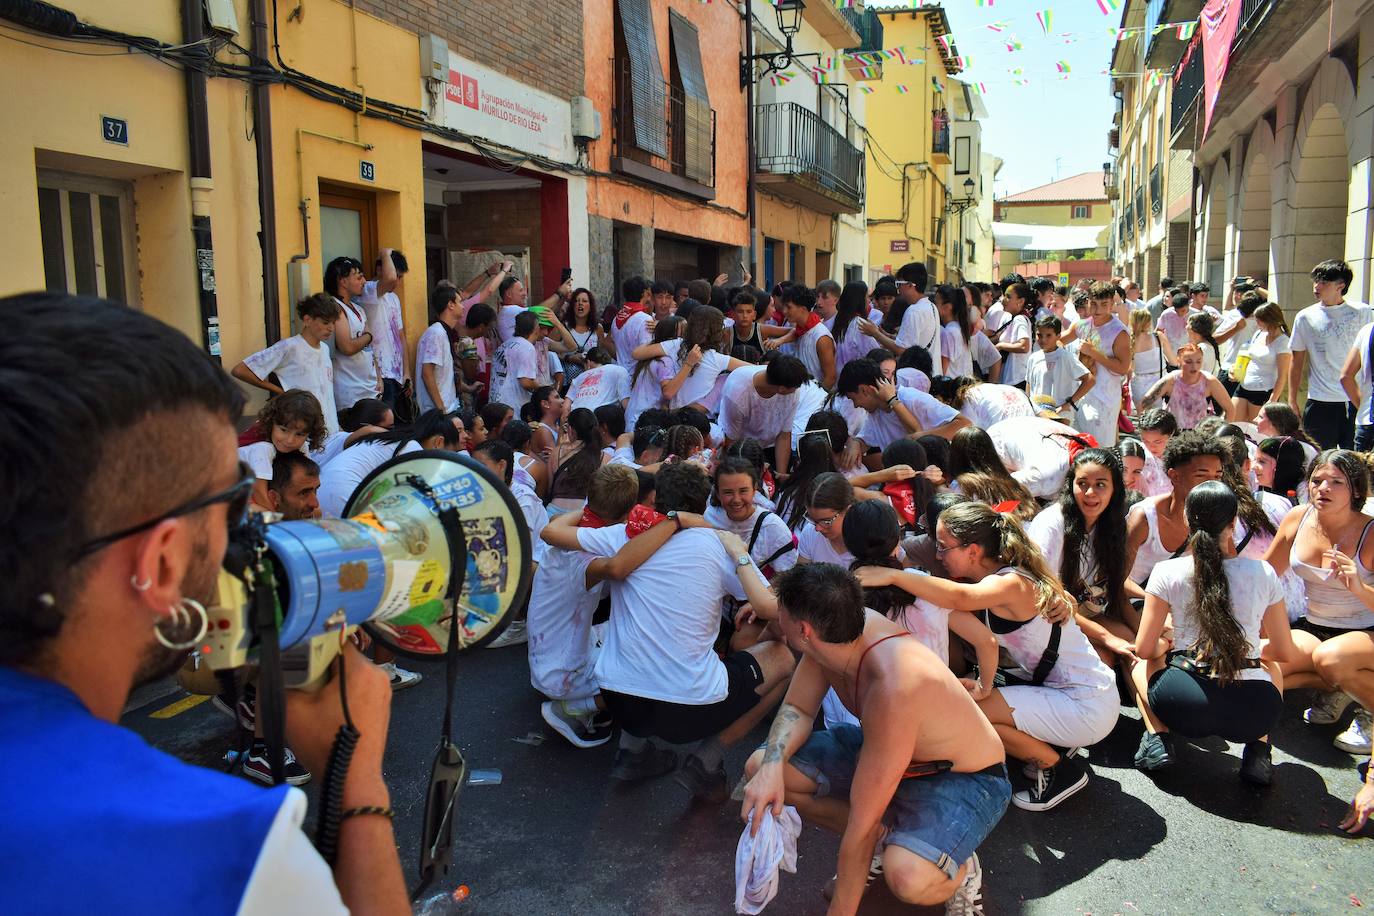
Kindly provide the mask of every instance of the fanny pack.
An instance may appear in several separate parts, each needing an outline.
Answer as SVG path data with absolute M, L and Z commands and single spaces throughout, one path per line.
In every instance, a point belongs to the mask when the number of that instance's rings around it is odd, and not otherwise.
M 1211 666 L 1193 657 L 1188 650 L 1176 650 L 1168 653 L 1167 666 L 1178 669 L 1196 677 L 1212 678 Z M 1238 668 L 1243 670 L 1261 668 L 1261 660 L 1257 658 L 1250 658 L 1242 661 Z

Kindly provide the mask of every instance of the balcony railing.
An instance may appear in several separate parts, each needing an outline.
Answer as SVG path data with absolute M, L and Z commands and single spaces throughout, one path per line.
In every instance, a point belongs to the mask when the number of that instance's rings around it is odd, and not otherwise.
M 666 82 L 655 83 L 642 90 L 650 94 L 652 104 L 637 106 L 650 114 L 643 122 L 637 119 L 632 92 L 642 87 L 632 82 L 629 60 L 616 60 L 614 70 L 616 75 L 615 100 L 612 112 L 612 156 L 615 169 L 703 197 L 714 198 L 715 112 L 686 94 L 682 88 Z M 667 155 L 661 156 L 646 150 L 636 143 L 637 134 L 644 134 L 650 142 L 643 145 L 667 150 Z
M 756 105 L 756 159 L 759 172 L 788 177 L 805 183 L 811 189 L 846 207 L 842 212 L 861 209 L 864 189 L 864 154 L 817 114 L 794 102 Z
M 1145 193 L 1144 187 L 1141 186 L 1136 188 L 1134 205 L 1137 218 L 1137 224 L 1140 230 L 1145 230 L 1147 219 Z
M 877 51 L 883 49 L 883 25 L 881 20 L 874 10 L 866 9 L 861 11 L 850 8 L 842 8 L 841 12 L 844 17 L 860 35 L 860 44 L 853 48 L 847 49 L 853 51 Z
M 1163 174 L 1162 165 L 1157 164 L 1150 170 L 1149 183 L 1150 204 L 1152 216 L 1158 217 L 1162 214 L 1164 206 L 1163 193 Z
M 950 119 L 946 109 L 933 109 L 932 116 L 932 154 L 948 156 L 950 151 Z
M 1133 205 L 1129 204 L 1125 207 L 1124 218 L 1125 239 L 1128 240 L 1134 238 L 1135 229 L 1134 210 Z
M 1173 77 L 1173 85 L 1171 119 L 1171 133 L 1176 136 L 1190 123 L 1192 110 L 1202 91 L 1204 75 L 1203 55 L 1201 45 L 1202 32 L 1199 30 L 1184 52 L 1184 56 Z
M 1265 30 L 1265 24 L 1280 5 L 1279 0 L 1242 0 L 1236 31 L 1231 43 L 1227 73 L 1219 92 L 1213 117 L 1218 117 L 1228 112 L 1238 95 L 1227 91 L 1230 87 L 1249 85 L 1280 47 L 1284 47 L 1292 36 L 1286 27 L 1296 21 L 1301 23 L 1305 8 L 1302 4 L 1284 4 L 1282 11 L 1289 14 L 1282 26 Z M 1192 116 L 1196 109 L 1195 103 L 1203 88 L 1204 65 L 1201 46 L 1202 30 L 1201 26 L 1183 51 L 1174 76 L 1171 130 L 1175 142 L 1192 140 L 1199 119 Z

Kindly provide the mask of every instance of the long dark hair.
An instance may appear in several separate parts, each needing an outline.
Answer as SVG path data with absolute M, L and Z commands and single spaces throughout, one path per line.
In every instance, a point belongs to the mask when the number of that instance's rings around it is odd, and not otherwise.
M 1185 505 L 1193 562 L 1193 608 L 1199 633 L 1197 640 L 1190 648 L 1199 662 L 1207 666 L 1220 685 L 1224 685 L 1234 679 L 1247 655 L 1247 639 L 1233 612 L 1229 584 L 1225 572 L 1220 540 L 1222 532 L 1236 520 L 1238 506 L 1236 495 L 1223 481 L 1208 481 L 1197 486 L 1189 493 Z
M 832 333 L 837 344 L 843 341 L 853 321 L 858 318 L 867 317 L 868 285 L 860 281 L 854 281 L 845 284 L 838 300 L 836 314 L 833 322 Z
M 880 566 L 899 570 L 905 567 L 893 557 L 900 536 L 899 521 L 896 511 L 885 500 L 865 500 L 852 506 L 847 513 L 842 526 L 842 537 L 845 549 L 855 557 L 849 569 L 854 570 L 862 566 Z M 902 610 L 913 602 L 911 594 L 899 587 L 864 588 L 864 606 L 893 619 L 900 619 Z
M 917 472 L 916 476 L 903 482 L 911 487 L 916 515 L 918 519 L 923 513 L 930 500 L 935 494 L 935 486 L 921 473 L 931 463 L 921 442 L 908 438 L 899 438 L 888 444 L 882 452 L 883 466 L 887 468 L 902 464 L 908 465 Z
M 1258 451 L 1271 457 L 1275 462 L 1273 485 L 1263 489 L 1295 501 L 1298 487 L 1305 480 L 1307 460 L 1305 451 L 1298 440 L 1290 436 L 1265 438 L 1258 446 Z
M 969 472 L 981 472 L 1001 478 L 1011 479 L 1011 475 L 996 450 L 990 435 L 983 429 L 970 426 L 959 430 L 951 441 L 949 463 L 949 477 L 954 478 Z
M 604 443 L 599 423 L 593 411 L 586 408 L 578 408 L 570 411 L 567 422 L 571 432 L 581 444 L 581 448 L 569 456 L 555 469 L 554 474 L 562 486 L 571 488 L 574 493 L 584 496 L 592 476 L 602 463 L 602 450 Z M 548 492 L 554 492 L 551 485 Z
M 843 449 L 848 437 L 848 430 L 844 418 L 836 412 L 821 409 L 812 415 L 803 434 L 797 444 L 798 461 L 791 474 L 776 496 L 776 511 L 793 530 L 797 529 L 804 520 L 810 489 L 818 476 L 836 471 L 834 453 Z
M 1232 488 L 1237 498 L 1238 506 L 1238 516 L 1245 526 L 1247 532 L 1262 533 L 1272 538 L 1277 532 L 1277 528 L 1251 490 L 1248 481 L 1242 473 L 1244 462 L 1249 458 L 1248 445 L 1242 435 L 1217 435 L 1217 439 L 1225 446 L 1226 458 L 1222 463 L 1222 481 Z
M 943 284 L 936 287 L 935 294 L 940 300 L 949 304 L 952 318 L 957 324 L 964 342 L 967 346 L 973 333 L 970 322 L 968 308 L 961 289 L 947 284 Z
M 1078 452 L 1072 461 L 1058 500 L 1064 523 L 1063 549 L 1060 564 L 1059 575 L 1067 590 L 1075 596 L 1083 595 L 1089 585 L 1105 584 L 1107 611 L 1119 614 L 1127 601 L 1123 586 L 1129 571 L 1126 560 L 1126 491 L 1121 463 L 1112 452 L 1098 448 L 1088 448 Z M 1111 479 L 1112 495 L 1090 533 L 1075 496 L 1074 484 L 1078 470 L 1085 465 L 1096 465 L 1106 469 Z M 1084 581 L 1084 571 L 1080 566 L 1082 547 L 1089 538 L 1098 569 L 1098 584 Z
M 595 331 L 599 326 L 599 317 L 596 296 L 588 288 L 576 288 L 571 294 L 563 311 L 562 319 L 565 325 L 570 331 L 577 330 L 576 301 L 579 295 L 584 293 L 588 296 L 589 306 L 587 317 L 588 330 Z
M 1279 435 L 1291 437 L 1307 444 L 1320 452 L 1321 446 L 1303 428 L 1301 419 L 1296 410 L 1285 402 L 1272 401 L 1265 404 L 1262 409 L 1270 423 Z
M 1187 321 L 1187 328 L 1198 334 L 1204 343 L 1210 346 L 1214 350 L 1215 365 L 1219 367 L 1221 363 L 1219 346 L 1214 338 L 1215 320 L 1209 313 L 1201 312 L 1190 315 Z
M 657 323 L 652 339 L 652 343 L 662 343 L 675 339 L 679 336 L 681 327 L 686 320 L 674 314 Z M 638 361 L 633 371 L 631 381 L 632 386 L 636 384 L 645 367 L 653 363 L 658 357 Z
M 414 423 L 408 426 L 398 426 L 391 429 L 358 437 L 349 447 L 364 443 L 389 443 L 402 444 L 413 440 L 418 443 L 435 436 L 442 436 L 446 446 L 457 446 L 461 441 L 461 435 L 452 421 L 452 417 L 437 409 L 432 409 L 421 414 Z

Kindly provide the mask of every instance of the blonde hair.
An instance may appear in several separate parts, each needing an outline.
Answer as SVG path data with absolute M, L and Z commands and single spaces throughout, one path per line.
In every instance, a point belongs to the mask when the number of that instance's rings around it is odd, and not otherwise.
M 967 501 L 950 506 L 941 513 L 939 520 L 961 545 L 979 545 L 987 556 L 1025 573 L 1037 592 L 1037 611 L 1044 616 L 1060 600 L 1072 608 L 1075 604 L 1037 546 L 1029 539 L 1019 521 L 1011 514 L 999 514 L 983 502 Z
M 587 506 L 603 520 L 614 522 L 627 516 L 638 500 L 639 490 L 638 476 L 634 469 L 624 465 L 608 464 L 598 468 L 592 475 L 587 487 Z
M 1020 503 L 1012 513 L 1020 522 L 1027 522 L 1037 514 L 1039 506 L 1035 499 L 1026 488 L 1010 476 L 1004 477 L 982 472 L 972 471 L 958 475 L 956 481 L 960 493 L 993 506 L 1008 501 L 1014 501 Z
M 1253 316 L 1258 321 L 1262 321 L 1269 325 L 1279 328 L 1283 334 L 1287 335 L 1291 333 L 1282 309 L 1277 303 L 1268 302 L 1255 310 Z
M 1148 309 L 1135 309 L 1130 312 L 1130 333 L 1133 343 L 1141 334 L 1153 334 L 1154 324 Z

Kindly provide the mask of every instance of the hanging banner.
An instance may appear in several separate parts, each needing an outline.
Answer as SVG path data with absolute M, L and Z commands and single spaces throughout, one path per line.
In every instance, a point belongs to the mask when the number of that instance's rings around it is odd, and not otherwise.
M 1238 24 L 1242 0 L 1208 0 L 1201 14 L 1201 22 L 1203 27 L 1202 44 L 1204 71 L 1204 123 L 1201 137 L 1206 137 L 1219 91 L 1229 65 L 1229 55 Z

